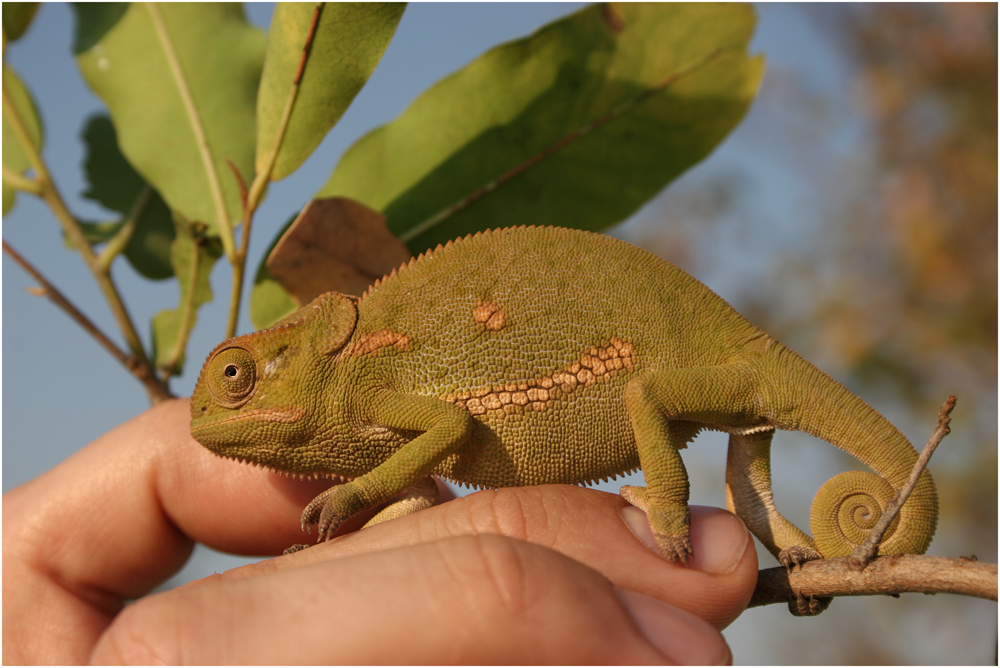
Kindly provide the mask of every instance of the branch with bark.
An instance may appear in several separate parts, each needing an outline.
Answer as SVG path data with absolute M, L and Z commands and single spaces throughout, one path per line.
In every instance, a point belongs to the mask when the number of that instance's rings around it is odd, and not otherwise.
M 998 564 L 980 562 L 974 557 L 947 558 L 907 554 L 878 556 L 878 549 L 884 534 L 910 495 L 939 443 L 950 431 L 950 415 L 956 404 L 956 397 L 952 394 L 940 409 L 936 427 L 914 466 L 908 481 L 886 508 L 884 513 L 865 541 L 848 556 L 810 561 L 790 568 L 778 567 L 761 570 L 749 608 L 785 602 L 794 615 L 816 615 L 826 608 L 831 598 L 837 596 L 892 595 L 914 592 L 927 594 L 950 593 L 994 600 L 998 598 Z

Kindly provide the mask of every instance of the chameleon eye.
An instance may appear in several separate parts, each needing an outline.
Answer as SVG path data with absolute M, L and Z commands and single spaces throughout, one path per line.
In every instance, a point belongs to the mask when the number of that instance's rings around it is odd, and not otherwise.
M 249 398 L 255 386 L 256 376 L 256 366 L 253 356 L 245 349 L 234 347 L 221 350 L 212 360 L 208 375 L 208 387 L 212 395 L 218 403 L 231 409 L 240 406 Z

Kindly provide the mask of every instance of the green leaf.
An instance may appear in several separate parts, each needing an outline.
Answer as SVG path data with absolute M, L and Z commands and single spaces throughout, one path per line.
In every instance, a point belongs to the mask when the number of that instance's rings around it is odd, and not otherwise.
M 119 150 L 114 128 L 109 118 L 103 115 L 90 117 L 83 131 L 83 138 L 88 150 L 84 165 L 90 187 L 82 195 L 97 202 L 128 217 L 149 186 L 131 166 Z M 171 247 L 175 234 L 171 213 L 159 194 L 153 191 L 139 216 L 136 227 L 123 253 L 139 274 L 155 280 L 168 278 L 174 274 L 171 262 Z
M 208 237 L 186 221 L 176 219 L 176 236 L 171 248 L 171 260 L 179 282 L 180 296 L 178 308 L 159 312 L 152 320 L 153 355 L 157 368 L 170 368 L 174 374 L 180 374 L 185 358 L 183 349 L 174 359 L 177 342 L 182 336 L 184 343 L 196 323 L 198 307 L 212 300 L 212 293 L 209 280 L 212 268 L 222 254 L 221 241 L 216 237 Z
M 261 31 L 247 23 L 241 5 L 226 3 L 131 3 L 124 12 L 121 5 L 75 3 L 78 21 L 76 31 L 77 62 L 88 84 L 108 105 L 118 136 L 120 149 L 135 169 L 161 194 L 170 207 L 189 220 L 205 223 L 214 234 L 224 210 L 229 221 L 238 220 L 242 212 L 238 183 L 226 162 L 233 162 L 246 181 L 253 176 L 256 95 L 263 61 L 264 39 Z M 153 11 L 162 16 L 166 38 L 157 31 Z M 175 52 L 180 71 L 176 77 L 167 54 Z M 189 90 L 193 109 L 186 108 L 180 91 Z M 206 145 L 199 144 L 195 128 L 202 127 Z
M 41 122 L 29 91 L 12 69 L 3 64 L 3 86 L 10 98 L 14 108 L 25 125 L 32 144 L 40 151 L 43 144 L 43 132 Z M 27 155 L 21 145 L 5 109 L 3 113 L 2 128 L 2 156 L 3 166 L 19 174 L 24 174 L 30 166 Z M 15 190 L 4 181 L 2 189 L 2 211 L 5 215 L 15 204 Z
M 20 38 L 26 31 L 36 13 L 39 2 L 2 2 L 2 24 L 5 41 L 14 41 Z
M 324 3 L 290 120 L 272 174 L 273 181 L 284 178 L 301 165 L 340 118 L 374 70 L 393 35 L 405 7 L 403 3 L 346 3 Z M 262 78 L 257 103 L 258 125 L 256 169 L 260 173 L 266 166 L 301 58 L 303 46 L 314 15 L 314 3 L 277 3 L 269 31 Z
M 272 241 L 269 247 L 263 256 L 255 276 L 250 298 L 249 313 L 251 321 L 258 330 L 266 328 L 291 313 L 299 307 L 288 292 L 269 272 L 267 266 L 267 260 L 282 237 L 300 215 L 295 213 L 286 223 Z
M 681 173 L 707 156 L 742 118 L 757 91 L 763 71 L 763 59 L 746 54 L 756 17 L 748 5 L 638 3 L 591 6 L 545 27 L 529 37 L 497 47 L 426 91 L 397 119 L 362 138 L 345 155 L 317 197 L 347 196 L 385 213 L 390 228 L 415 253 L 475 230 L 519 224 L 553 224 L 598 231 L 625 219 Z
M 77 221 L 83 232 L 87 243 L 91 245 L 96 245 L 106 243 L 116 235 L 121 229 L 126 221 L 119 219 L 117 220 L 97 222 Z M 75 249 L 75 245 L 71 238 L 63 234 L 63 242 L 66 248 L 71 249 Z

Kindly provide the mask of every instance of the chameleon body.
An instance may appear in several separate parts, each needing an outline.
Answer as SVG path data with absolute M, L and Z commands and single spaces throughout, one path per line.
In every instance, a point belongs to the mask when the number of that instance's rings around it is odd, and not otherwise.
M 370 287 L 361 298 L 327 292 L 269 329 L 222 342 L 209 356 L 192 398 L 192 434 L 217 454 L 297 475 L 332 474 L 347 480 L 318 496 L 303 512 L 303 528 L 317 523 L 321 539 L 330 536 L 347 517 L 397 498 L 372 523 L 418 510 L 436 502 L 432 475 L 479 487 L 589 482 L 642 468 L 647 486 L 622 488 L 625 499 L 646 511 L 656 541 L 666 559 L 685 562 L 690 553 L 687 475 L 679 453 L 702 428 L 728 432 L 727 505 L 782 563 L 848 554 L 907 478 L 916 460 L 916 451 L 897 429 L 854 394 L 745 319 L 703 284 L 674 266 L 635 246 L 603 235 L 554 227 L 522 227 L 483 232 L 428 251 Z M 801 430 L 836 445 L 876 471 L 841 473 L 823 486 L 814 501 L 811 520 L 815 541 L 776 511 L 771 492 L 769 451 L 774 429 Z M 926 471 L 881 546 L 882 553 L 925 552 L 936 527 L 937 497 L 931 476 Z

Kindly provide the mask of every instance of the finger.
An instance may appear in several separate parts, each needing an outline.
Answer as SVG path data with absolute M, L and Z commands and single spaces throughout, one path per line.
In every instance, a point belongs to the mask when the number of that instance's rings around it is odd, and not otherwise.
M 641 593 L 690 611 L 722 629 L 743 611 L 752 594 L 757 578 L 756 551 L 741 520 L 724 510 L 693 506 L 691 533 L 695 557 L 686 565 L 671 563 L 660 557 L 643 513 L 624 502 L 619 496 L 573 486 L 552 485 L 481 492 L 344 536 L 293 555 L 231 572 L 230 577 L 256 573 L 258 568 L 277 569 L 338 557 L 350 556 L 462 535 L 501 534 L 556 550 L 600 572 L 619 587 Z
M 599 574 L 553 551 L 498 536 L 465 536 L 370 554 L 347 557 L 242 578 L 218 580 L 143 599 L 123 612 L 101 640 L 91 659 L 96 663 L 300 664 L 311 663 L 385 664 L 716 663 L 727 661 L 730 655 L 721 634 L 699 618 L 638 594 L 617 591 Z
M 8 662 L 80 663 L 126 599 L 143 595 L 182 567 L 196 539 L 248 553 L 277 553 L 300 537 L 296 519 L 302 507 L 324 485 L 275 486 L 275 476 L 213 456 L 188 435 L 189 409 L 186 400 L 164 403 L 101 437 L 51 471 L 3 495 L 4 659 Z

